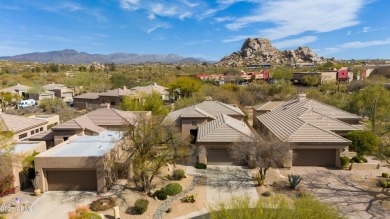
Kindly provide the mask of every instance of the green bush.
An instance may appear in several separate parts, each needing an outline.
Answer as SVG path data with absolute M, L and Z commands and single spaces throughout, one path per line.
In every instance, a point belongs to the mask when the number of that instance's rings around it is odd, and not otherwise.
M 148 207 L 149 201 L 145 199 L 137 199 L 134 205 L 134 207 L 135 211 L 139 214 L 143 214 L 145 211 L 146 213 L 146 211 Z
M 207 167 L 207 165 L 203 163 L 196 162 L 195 168 L 198 169 L 206 169 Z
M 288 179 L 290 187 L 294 189 L 296 188 L 301 181 L 302 177 L 301 179 L 300 175 L 288 175 Z
M 367 163 L 367 159 L 362 156 L 356 156 L 352 158 L 351 161 L 351 162 L 360 163 Z
M 379 181 L 380 186 L 384 188 L 385 188 L 389 187 L 389 182 L 386 180 L 383 179 Z
M 166 200 L 167 198 L 167 194 L 164 188 L 163 189 L 157 190 L 154 194 L 155 197 L 157 197 L 157 199 L 162 200 Z
M 340 158 L 340 164 L 341 168 L 345 168 L 348 167 L 348 166 L 350 162 L 350 161 L 349 157 L 345 156 L 344 156 Z
M 169 184 L 165 187 L 163 188 L 165 191 L 167 195 L 172 196 L 176 195 L 182 192 L 182 186 L 180 184 L 176 183 L 171 183 Z
M 182 169 L 177 169 L 173 171 L 172 178 L 175 180 L 180 180 L 184 178 L 186 178 L 185 173 L 186 172 Z
M 382 177 L 384 178 L 388 178 L 389 176 L 389 174 L 387 173 L 382 173 Z
M 93 201 L 89 206 L 89 208 L 93 211 L 104 211 L 108 209 L 113 208 L 115 205 L 116 207 L 116 202 L 114 198 L 110 197 L 106 197 Z

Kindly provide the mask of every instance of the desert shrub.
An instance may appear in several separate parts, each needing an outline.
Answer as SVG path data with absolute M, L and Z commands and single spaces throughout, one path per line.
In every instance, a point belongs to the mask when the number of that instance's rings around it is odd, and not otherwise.
M 0 219 L 6 219 L 8 218 L 4 215 L 0 215 Z
M 273 194 L 269 191 L 266 191 L 261 194 L 261 195 L 265 197 L 268 197 L 272 195 Z
M 255 169 L 257 166 L 256 162 L 252 160 L 248 162 L 247 165 L 249 169 Z
M 116 202 L 114 198 L 110 197 L 106 197 L 93 201 L 89 206 L 92 211 L 104 211 L 108 209 L 113 208 L 116 204 Z
M 356 156 L 352 158 L 351 161 L 351 162 L 360 163 L 367 163 L 367 159 L 362 156 Z
M 387 173 L 382 173 L 382 177 L 384 178 L 388 178 L 389 176 L 389 174 Z
M 194 203 L 195 201 L 195 195 L 188 195 L 184 196 L 181 200 L 183 202 L 190 203 Z
M 4 177 L 5 178 L 0 179 L 0 197 L 2 197 L 15 192 L 16 187 L 15 189 L 14 182 L 15 180 L 13 175 L 11 174 L 8 175 Z
M 186 178 L 185 173 L 186 172 L 182 169 L 177 169 L 173 171 L 172 178 L 175 180 L 180 180 L 184 178 Z
M 350 161 L 349 157 L 345 156 L 344 156 L 340 158 L 340 164 L 341 168 L 345 168 L 348 167 L 348 166 L 350 162 Z
M 259 175 L 261 174 L 257 173 L 255 179 L 257 182 L 259 187 L 260 186 L 264 185 L 264 179 Z
M 219 203 L 210 207 L 210 219 L 224 219 L 247 218 L 276 218 L 291 219 L 296 218 L 303 219 L 310 218 L 333 219 L 340 219 L 345 217 L 340 215 L 336 208 L 321 202 L 311 196 L 304 196 L 297 198 L 291 200 L 285 196 L 281 195 L 274 195 L 266 199 L 262 199 L 256 202 L 251 200 L 249 196 L 234 197 L 230 201 Z
M 142 214 L 146 211 L 148 207 L 149 201 L 145 199 L 137 199 L 134 205 L 135 210 L 138 214 Z
M 301 177 L 298 175 L 288 175 L 288 181 L 291 188 L 295 189 L 301 181 Z
M 195 168 L 198 169 L 206 169 L 207 167 L 207 165 L 203 163 L 196 162 Z
M 68 218 L 71 219 L 101 219 L 101 217 L 97 214 L 93 212 L 89 212 L 89 210 L 87 206 L 78 206 L 75 211 L 72 211 L 68 212 Z
M 164 186 L 164 189 L 167 195 L 172 196 L 176 195 L 182 192 L 182 186 L 180 184 L 176 183 L 172 183 L 168 184 L 165 188 Z
M 389 186 L 389 181 L 384 179 L 383 179 L 379 181 L 380 186 L 384 188 L 390 187 Z
M 153 196 L 157 197 L 157 199 L 162 200 L 166 200 L 167 198 L 167 194 L 165 190 L 166 189 L 159 189 L 161 190 L 157 190 L 154 194 Z

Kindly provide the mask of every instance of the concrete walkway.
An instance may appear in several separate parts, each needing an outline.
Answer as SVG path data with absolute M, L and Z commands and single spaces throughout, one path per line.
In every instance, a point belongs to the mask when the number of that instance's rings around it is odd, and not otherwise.
M 329 169 L 321 167 L 293 167 L 290 173 L 301 175 L 302 179 L 301 183 L 309 191 L 322 201 L 327 202 L 336 206 L 349 218 L 353 219 L 362 218 L 366 219 L 375 218 L 390 218 L 390 212 L 385 212 L 381 205 L 381 201 L 390 198 L 389 193 L 384 190 L 378 191 L 368 191 L 358 184 L 354 182 L 353 177 L 359 177 L 363 179 L 371 178 L 379 176 L 382 170 L 371 170 L 353 171 L 333 169 Z M 374 183 L 372 186 L 377 187 Z
M 242 196 L 246 195 L 250 197 L 252 201 L 257 201 L 259 197 L 254 184 L 253 179 L 249 170 L 243 167 L 235 166 L 229 166 L 209 165 L 207 168 L 207 201 L 209 206 L 220 202 L 229 201 L 235 196 Z

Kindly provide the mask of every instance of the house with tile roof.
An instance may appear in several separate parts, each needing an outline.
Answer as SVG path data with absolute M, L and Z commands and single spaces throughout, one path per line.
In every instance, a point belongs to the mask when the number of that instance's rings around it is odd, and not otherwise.
M 74 106 L 79 109 L 87 109 L 94 110 L 100 108 L 102 104 L 110 104 L 110 107 L 115 108 L 119 106 L 122 101 L 124 96 L 132 96 L 136 97 L 137 93 L 133 90 L 129 89 L 125 86 L 124 87 L 106 91 L 107 92 L 99 93 L 87 93 L 79 95 L 74 97 Z
M 360 130 L 359 124 L 362 119 L 361 117 L 311 99 L 307 99 L 305 94 L 299 94 L 297 99 L 283 103 L 278 103 L 267 112 L 254 117 L 257 122 L 256 130 L 260 133 L 265 134 L 272 134 L 282 141 L 292 143 L 292 151 L 295 156 L 290 158 L 291 162 L 285 166 L 323 166 L 339 167 L 340 154 L 348 150 L 349 140 L 343 137 L 350 131 Z M 257 107 L 256 109 L 267 108 L 267 105 Z
M 224 114 L 216 115 L 213 120 L 199 126 L 196 138 L 196 143 L 198 146 L 198 161 L 202 163 L 209 164 L 232 164 L 237 162 L 232 158 L 230 154 L 229 149 L 233 144 L 238 143 L 244 141 L 250 141 L 254 139 L 255 135 L 250 128 L 244 121 L 233 118 Z
M 229 153 L 230 146 L 236 142 L 239 142 L 246 139 L 252 139 L 254 134 L 249 126 L 244 121 L 245 114 L 237 106 L 223 103 L 218 101 L 207 100 L 201 103 L 174 111 L 168 114 L 162 123 L 169 124 L 173 124 L 181 130 L 182 134 L 186 136 L 190 135 L 193 139 L 193 141 L 198 147 L 198 158 L 199 162 L 211 164 L 231 164 L 234 162 Z
M 17 94 L 18 95 L 26 98 L 27 96 L 28 91 L 27 93 L 27 91 L 33 87 L 31 87 L 19 84 L 18 84 L 14 86 L 13 86 L 0 90 L 0 92 L 4 92 L 5 93 L 9 92 L 13 94 Z
M 29 140 L 34 141 L 46 141 L 48 146 L 54 146 L 68 140 L 72 136 L 76 135 L 80 136 L 87 135 L 91 136 L 98 135 L 102 133 L 107 130 L 113 131 L 117 131 L 124 130 L 126 125 L 130 125 L 134 124 L 141 114 L 147 116 L 151 116 L 151 112 L 149 111 L 136 112 L 124 111 L 116 109 L 106 108 L 102 108 L 90 112 L 86 114 L 63 123 L 53 127 L 48 131 L 32 137 L 28 138 Z
M 70 89 L 65 86 L 67 85 L 59 84 L 52 83 L 50 84 L 44 85 L 43 88 L 48 91 L 54 92 L 55 97 L 63 99 L 65 101 L 69 100 L 73 100 L 74 92 Z
M 192 106 L 191 106 L 171 112 L 166 117 L 163 122 L 167 124 L 174 124 L 181 130 L 183 134 L 188 135 L 192 132 L 193 136 L 197 136 L 194 131 L 196 131 L 199 125 L 204 124 L 210 121 L 215 119 L 217 115 L 224 114 L 239 120 L 243 120 L 245 116 L 243 112 L 236 106 L 228 104 L 223 103 L 218 101 L 207 100 L 203 102 Z
M 146 86 L 137 86 L 130 89 L 132 90 L 140 96 L 143 94 L 150 95 L 154 92 L 155 92 L 161 95 L 161 99 L 164 100 L 169 100 L 169 93 L 168 88 L 157 84 L 158 83 L 154 83 L 154 84 Z
M 17 141 L 18 140 L 23 140 L 27 138 L 35 135 L 42 132 L 46 131 L 48 127 L 53 122 L 59 124 L 59 119 L 58 115 L 49 115 L 42 117 L 37 116 L 35 117 L 29 117 L 0 113 L 0 124 L 1 122 L 0 130 L 14 133 L 13 134 L 13 140 Z

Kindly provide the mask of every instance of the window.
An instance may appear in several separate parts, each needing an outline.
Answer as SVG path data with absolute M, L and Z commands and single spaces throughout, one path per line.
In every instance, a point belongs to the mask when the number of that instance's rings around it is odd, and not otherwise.
M 197 126 L 197 121 L 192 121 L 192 125 L 195 126 Z
M 63 140 L 66 141 L 70 138 L 68 137 L 63 137 Z
M 35 133 L 33 129 L 31 132 L 31 136 L 32 135 Z
M 19 139 L 22 139 L 27 137 L 27 133 L 22 133 L 24 134 L 19 135 Z
M 37 129 L 36 128 L 35 133 L 38 133 L 39 131 L 39 129 Z
M 43 127 L 42 128 L 41 126 L 40 131 L 43 131 Z

